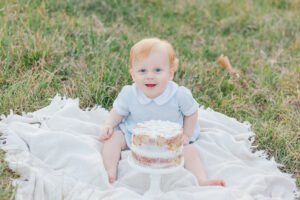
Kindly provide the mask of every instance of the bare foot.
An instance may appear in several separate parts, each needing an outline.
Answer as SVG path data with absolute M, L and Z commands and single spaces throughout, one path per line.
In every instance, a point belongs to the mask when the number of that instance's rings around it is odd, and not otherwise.
M 107 172 L 110 185 L 111 184 L 116 180 L 116 171 L 114 170 L 107 170 Z
M 198 181 L 200 186 L 221 186 L 225 187 L 226 185 L 224 181 L 220 179 L 208 179 L 206 180 L 200 180 Z

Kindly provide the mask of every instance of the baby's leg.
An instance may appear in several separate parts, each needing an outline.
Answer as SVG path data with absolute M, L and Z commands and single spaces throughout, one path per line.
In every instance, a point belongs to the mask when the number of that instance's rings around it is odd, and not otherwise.
M 223 180 L 219 179 L 208 179 L 198 153 L 197 149 L 194 145 L 190 144 L 185 146 L 184 147 L 183 151 L 184 161 L 184 167 L 196 176 L 197 179 L 199 184 L 200 185 L 204 186 L 205 185 L 213 185 L 224 186 L 225 188 L 225 183 Z
M 116 177 L 118 164 L 122 150 L 124 150 L 128 148 L 126 144 L 125 137 L 122 131 L 115 131 L 111 137 L 111 138 L 105 141 L 103 147 L 102 152 L 102 156 L 104 164 L 104 166 L 108 174 L 110 184 L 111 183 L 115 182 Z

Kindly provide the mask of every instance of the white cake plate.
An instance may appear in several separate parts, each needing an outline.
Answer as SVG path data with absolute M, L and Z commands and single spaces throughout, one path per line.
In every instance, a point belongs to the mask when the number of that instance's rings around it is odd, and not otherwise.
M 182 157 L 182 161 L 180 165 L 175 167 L 162 169 L 154 169 L 143 167 L 140 166 L 135 164 L 133 160 L 131 153 L 128 157 L 128 162 L 131 167 L 141 172 L 149 174 L 150 180 L 150 186 L 148 190 L 144 193 L 144 197 L 151 197 L 158 196 L 162 194 L 162 192 L 160 188 L 161 176 L 163 174 L 168 174 L 173 173 L 183 167 L 184 163 L 184 159 Z

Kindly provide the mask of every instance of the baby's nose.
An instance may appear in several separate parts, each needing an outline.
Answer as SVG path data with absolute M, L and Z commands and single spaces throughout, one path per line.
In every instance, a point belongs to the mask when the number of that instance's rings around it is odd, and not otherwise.
M 154 73 L 150 72 L 148 73 L 147 74 L 147 79 L 153 79 L 154 77 Z

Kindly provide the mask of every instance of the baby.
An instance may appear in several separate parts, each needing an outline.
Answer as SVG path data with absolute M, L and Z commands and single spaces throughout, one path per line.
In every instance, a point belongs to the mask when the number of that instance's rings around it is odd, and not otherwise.
M 174 73 L 177 69 L 178 61 L 172 46 L 167 41 L 163 41 L 157 38 L 148 38 L 140 41 L 131 48 L 129 64 L 130 66 L 130 74 L 135 84 L 124 86 L 115 101 L 103 128 L 101 130 L 99 136 L 100 141 L 104 142 L 102 154 L 104 165 L 109 177 L 109 182 L 113 183 L 116 179 L 118 164 L 122 150 L 125 150 L 131 147 L 131 137 L 132 131 L 137 123 L 150 120 L 167 120 L 181 124 L 183 128 L 184 138 L 184 145 L 183 154 L 185 163 L 184 167 L 196 176 L 199 185 L 214 185 L 225 186 L 225 181 L 218 179 L 208 179 L 198 153 L 197 149 L 192 143 L 198 139 L 200 134 L 199 125 L 197 122 L 198 114 L 198 104 L 193 98 L 191 93 L 188 89 L 173 82 Z

